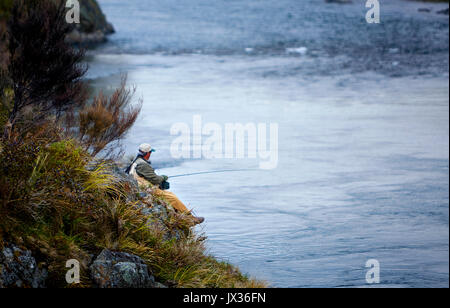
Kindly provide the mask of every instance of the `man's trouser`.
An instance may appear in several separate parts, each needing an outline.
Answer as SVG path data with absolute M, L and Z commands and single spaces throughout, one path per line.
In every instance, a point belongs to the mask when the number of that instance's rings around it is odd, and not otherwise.
M 166 190 L 162 190 L 158 188 L 156 188 L 153 193 L 154 195 L 162 198 L 166 200 L 172 207 L 181 212 L 189 212 L 189 211 L 186 207 L 178 198 L 175 194 L 171 192 Z

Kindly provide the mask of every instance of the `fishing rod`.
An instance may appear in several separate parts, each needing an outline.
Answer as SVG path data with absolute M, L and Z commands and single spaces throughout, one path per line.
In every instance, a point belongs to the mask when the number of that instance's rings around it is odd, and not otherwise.
M 247 171 L 257 171 L 260 169 L 229 169 L 225 170 L 219 170 L 207 171 L 191 173 L 181 174 L 170 176 L 168 176 L 168 179 L 173 178 L 179 177 L 183 177 L 197 175 L 205 174 L 218 173 L 228 172 Z M 163 181 L 160 185 L 160 189 L 165 190 L 170 189 L 170 183 L 166 181 Z
M 183 177 L 188 176 L 205 174 L 216 173 L 232 172 L 243 171 L 257 171 L 260 169 L 229 169 L 225 170 L 219 170 L 207 171 L 191 173 L 174 175 L 172 176 L 168 176 L 168 178 Z

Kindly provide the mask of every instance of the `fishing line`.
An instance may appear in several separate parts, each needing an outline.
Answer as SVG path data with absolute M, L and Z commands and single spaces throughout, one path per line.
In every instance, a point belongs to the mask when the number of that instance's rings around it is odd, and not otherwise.
M 261 169 L 229 169 L 225 170 L 219 170 L 207 171 L 191 173 L 174 175 L 172 176 L 168 176 L 168 178 L 183 177 L 188 176 L 205 174 L 216 173 L 232 172 L 243 171 L 258 171 Z

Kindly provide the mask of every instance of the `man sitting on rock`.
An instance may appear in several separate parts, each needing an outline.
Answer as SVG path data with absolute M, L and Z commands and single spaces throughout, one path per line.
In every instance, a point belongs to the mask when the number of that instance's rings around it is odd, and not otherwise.
M 191 215 L 195 224 L 199 224 L 204 221 L 204 217 L 195 217 L 178 198 L 174 193 L 166 190 L 160 189 L 161 184 L 167 180 L 169 176 L 163 175 L 157 175 L 151 164 L 150 160 L 151 153 L 155 151 L 147 142 L 139 146 L 139 152 L 137 157 L 131 167 L 130 174 L 132 174 L 138 182 L 140 186 L 147 186 L 149 183 L 153 185 L 153 195 L 160 197 L 167 201 L 176 211 L 183 213 L 187 213 Z

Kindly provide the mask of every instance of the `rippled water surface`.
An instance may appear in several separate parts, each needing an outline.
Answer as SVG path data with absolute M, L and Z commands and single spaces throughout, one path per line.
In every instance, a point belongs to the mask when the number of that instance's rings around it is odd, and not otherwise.
M 131 154 L 140 142 L 149 141 L 157 149 L 152 160 L 160 173 L 169 175 L 208 170 L 258 167 L 258 159 L 172 159 L 169 152 L 171 142 L 170 127 L 178 121 L 192 126 L 193 115 L 200 115 L 204 123 L 279 123 L 278 166 L 273 170 L 208 174 L 171 180 L 172 191 L 207 219 L 202 229 L 208 237 L 207 245 L 213 255 L 237 265 L 245 272 L 281 287 L 312 287 L 365 286 L 366 261 L 375 257 L 381 264 L 381 286 L 448 287 L 449 267 L 449 177 L 448 18 L 435 12 L 449 5 L 434 5 L 398 0 L 382 2 L 382 24 L 366 25 L 364 1 L 355 1 L 350 5 L 326 4 L 323 0 L 203 1 L 101 0 L 100 4 L 117 31 L 106 44 L 90 52 L 89 61 L 92 84 L 99 88 L 118 83 L 120 72 L 128 72 L 129 82 L 137 86 L 137 96 L 145 99 L 141 116 L 124 143 Z M 430 7 L 432 12 L 423 14 L 416 10 L 421 7 Z

